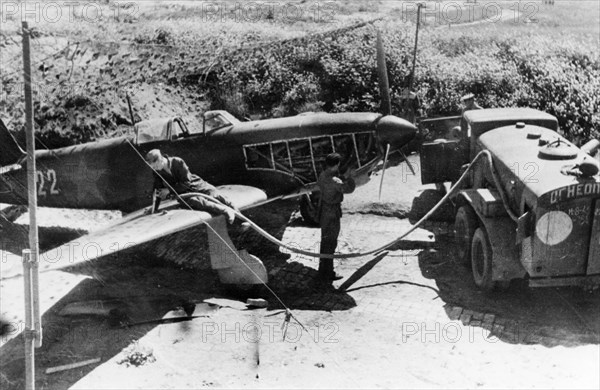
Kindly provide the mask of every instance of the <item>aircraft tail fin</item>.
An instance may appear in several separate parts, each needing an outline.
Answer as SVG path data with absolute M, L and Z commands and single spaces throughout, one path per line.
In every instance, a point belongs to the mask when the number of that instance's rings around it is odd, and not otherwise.
M 4 167 L 8 165 L 13 165 L 22 157 L 26 154 L 19 145 L 2 120 L 0 118 L 0 167 Z

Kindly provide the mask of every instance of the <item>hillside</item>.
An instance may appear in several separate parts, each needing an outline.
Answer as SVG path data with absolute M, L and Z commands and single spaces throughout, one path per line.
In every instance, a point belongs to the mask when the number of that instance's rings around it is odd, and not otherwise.
M 131 121 L 124 95 L 131 95 L 137 120 L 160 116 L 181 115 L 193 126 L 199 126 L 202 112 L 210 108 L 228 109 L 239 117 L 265 117 L 291 115 L 304 111 L 378 111 L 379 103 L 374 55 L 375 28 L 383 30 L 395 111 L 399 112 L 399 95 L 408 84 L 414 41 L 415 3 L 383 1 L 373 2 L 342 1 L 323 3 L 300 1 L 260 9 L 233 2 L 221 2 L 218 8 L 207 8 L 207 2 L 179 1 L 122 3 L 110 1 L 58 8 L 44 1 L 29 22 L 33 32 L 32 58 L 39 147 L 56 147 L 131 132 Z M 456 113 L 459 108 L 459 97 L 466 92 L 475 92 L 482 106 L 534 106 L 558 116 L 563 130 L 577 142 L 599 134 L 600 122 L 597 108 L 600 104 L 599 13 L 597 0 L 574 2 L 557 1 L 554 6 L 535 3 L 535 9 L 517 4 L 480 1 L 471 7 L 458 10 L 449 2 L 429 3 L 421 32 L 414 88 L 422 99 L 422 115 L 435 116 Z M 0 116 L 21 139 L 23 122 L 22 69 L 20 22 L 22 9 L 4 9 L 0 37 L 2 80 Z

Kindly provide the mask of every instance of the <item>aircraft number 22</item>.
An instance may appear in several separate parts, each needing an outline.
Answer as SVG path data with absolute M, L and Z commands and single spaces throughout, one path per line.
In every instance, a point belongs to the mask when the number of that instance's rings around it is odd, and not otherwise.
M 38 192 L 38 196 L 57 195 L 61 192 L 57 188 L 57 179 L 55 170 L 49 169 L 45 171 L 37 171 L 36 179 L 38 184 L 37 188 Z

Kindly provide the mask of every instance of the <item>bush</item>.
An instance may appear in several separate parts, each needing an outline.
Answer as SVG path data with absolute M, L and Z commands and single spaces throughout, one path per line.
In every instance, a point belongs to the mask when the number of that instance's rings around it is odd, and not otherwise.
M 382 30 L 391 91 L 392 112 L 401 113 L 399 97 L 411 82 L 414 36 L 414 25 L 393 20 L 329 31 L 333 25 L 318 21 L 302 20 L 292 24 L 282 22 L 277 16 L 260 23 L 198 23 L 199 9 L 177 6 L 177 13 L 167 6 L 139 16 L 145 20 L 143 26 L 114 21 L 93 30 L 88 23 L 46 24 L 42 32 L 45 37 L 57 33 L 80 37 L 66 50 L 60 42 L 40 53 L 40 57 L 53 54 L 51 67 L 43 66 L 36 75 L 44 94 L 33 99 L 42 101 L 50 109 L 34 111 L 42 139 L 53 145 L 82 142 L 118 133 L 119 122 L 110 116 L 112 109 L 127 109 L 120 89 L 151 86 L 175 100 L 164 105 L 198 113 L 207 107 L 227 110 L 239 117 L 267 117 L 289 115 L 307 111 L 381 111 L 375 49 L 376 29 Z M 417 61 L 412 87 L 421 99 L 420 114 L 430 117 L 458 114 L 460 107 L 460 97 L 467 92 L 476 93 L 483 107 L 530 106 L 556 115 L 566 136 L 577 142 L 600 135 L 600 62 L 596 28 L 598 13 L 582 2 L 582 6 L 540 11 L 538 24 L 489 23 L 472 26 L 432 29 L 424 27 L 420 32 Z M 22 128 L 24 105 L 21 96 L 21 71 L 19 62 L 3 61 L 6 73 L 0 86 L 0 99 L 7 104 L 4 113 L 13 128 Z M 7 59 L 21 58 L 20 51 L 12 34 L 20 28 L 16 21 L 11 21 L 0 35 L 0 45 Z M 358 4 L 343 4 L 341 13 L 365 16 Z M 324 33 L 300 38 L 316 30 Z M 63 95 L 74 85 L 75 94 Z M 285 37 L 289 40 L 265 44 Z
M 421 35 L 413 88 L 421 97 L 423 114 L 430 116 L 456 115 L 460 109 L 460 96 L 473 91 L 478 97 L 478 102 L 485 107 L 527 106 L 545 111 L 556 116 L 565 135 L 575 140 L 586 140 L 600 132 L 597 113 L 600 102 L 600 63 L 597 52 L 590 52 L 590 46 L 575 36 L 564 35 L 559 38 L 535 33 L 517 38 L 522 32 L 493 32 L 470 36 L 463 31 L 425 30 Z M 370 25 L 338 34 L 297 40 L 271 45 L 252 52 L 240 52 L 225 59 L 217 76 L 220 83 L 238 82 L 244 100 L 253 112 L 265 115 L 290 115 L 300 112 L 306 105 L 315 103 L 327 111 L 380 111 L 380 96 L 375 55 L 376 30 Z M 400 112 L 399 99 L 401 91 L 409 85 L 413 46 L 412 33 L 392 24 L 380 26 L 385 33 L 386 57 L 394 112 Z

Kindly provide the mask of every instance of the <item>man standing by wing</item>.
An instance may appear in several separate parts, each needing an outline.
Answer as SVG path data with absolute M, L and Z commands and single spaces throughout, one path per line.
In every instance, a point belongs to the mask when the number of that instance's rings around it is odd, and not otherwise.
M 227 217 L 229 224 L 233 223 L 236 215 L 232 209 L 236 209 L 229 199 L 222 195 L 215 187 L 191 172 L 184 160 L 178 157 L 171 157 L 164 155 L 157 149 L 153 149 L 147 153 L 145 159 L 154 171 L 154 190 L 157 191 L 157 202 L 153 207 L 157 208 L 161 200 L 165 199 L 171 193 L 182 194 L 195 192 L 205 194 L 216 199 L 224 205 L 211 201 L 200 196 L 196 196 L 186 199 L 184 204 L 179 198 L 178 202 L 183 205 L 186 203 L 191 207 L 196 210 L 206 211 L 212 214 L 223 214 Z
M 341 204 L 343 200 L 343 194 L 353 192 L 356 186 L 350 169 L 346 174 L 346 177 L 340 175 L 339 170 L 341 159 L 341 155 L 337 153 L 332 153 L 326 156 L 325 163 L 325 169 L 320 175 L 317 182 L 321 195 L 319 209 L 319 218 L 321 229 L 321 235 L 320 254 L 334 254 L 337 244 L 338 237 L 340 232 L 340 220 L 342 215 Z M 324 282 L 329 282 L 342 278 L 334 272 L 333 258 L 321 258 L 319 266 L 319 276 Z

